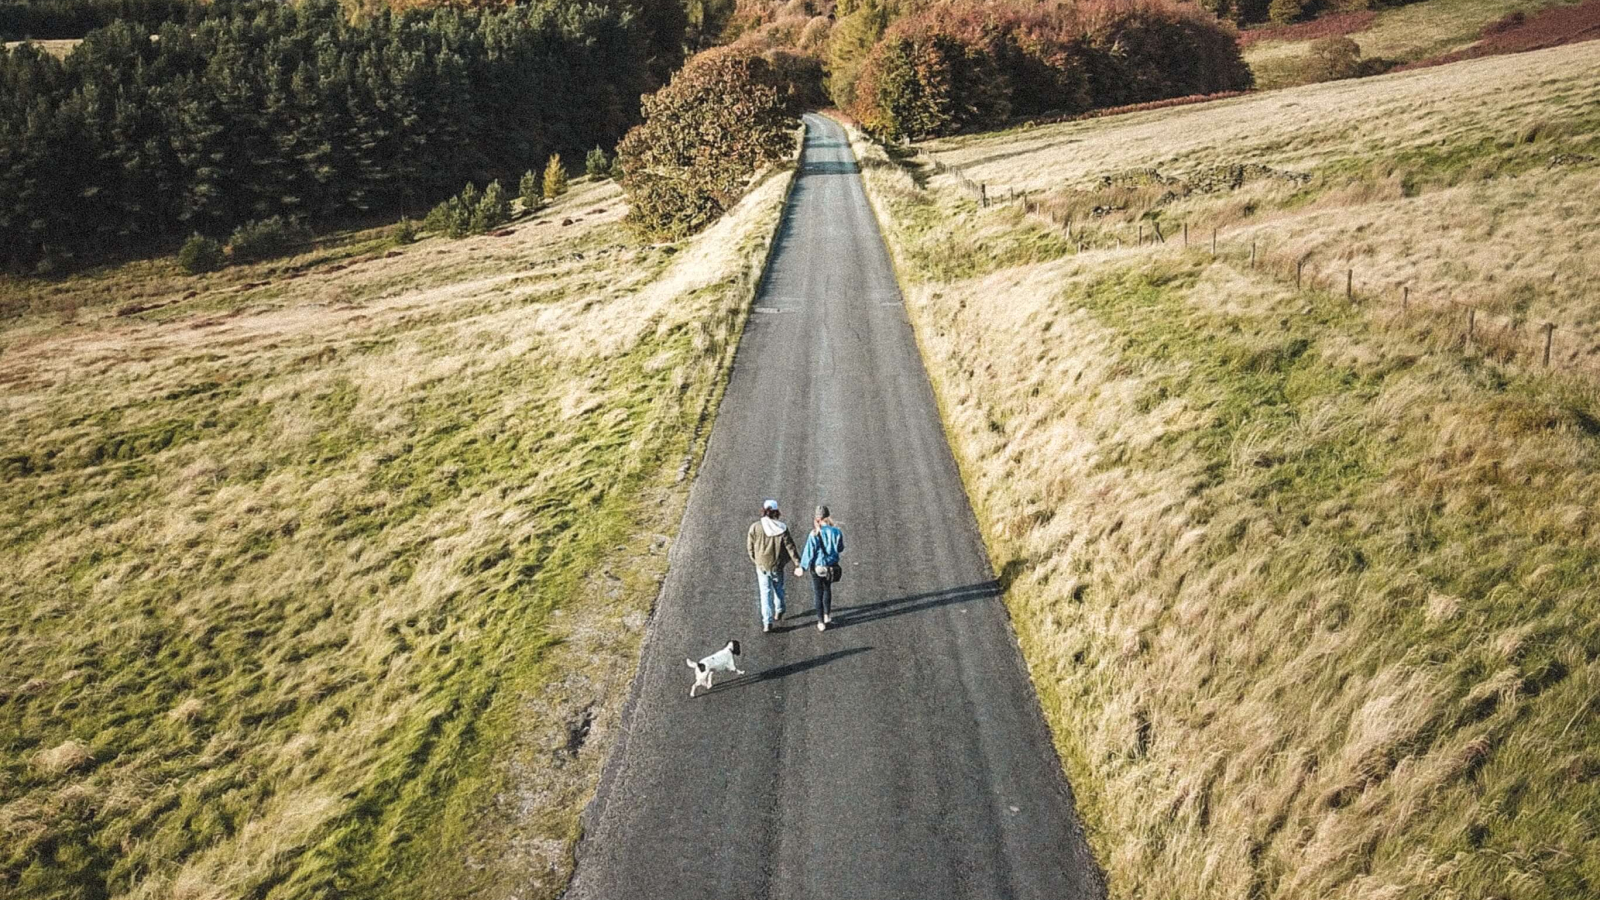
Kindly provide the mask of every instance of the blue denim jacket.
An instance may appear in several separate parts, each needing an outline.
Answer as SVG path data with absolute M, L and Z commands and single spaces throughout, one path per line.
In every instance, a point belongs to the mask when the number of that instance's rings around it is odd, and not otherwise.
M 806 540 L 799 565 L 807 571 L 812 571 L 816 566 L 826 565 L 830 566 L 838 564 L 840 555 L 844 550 L 844 541 L 842 532 L 837 526 L 825 525 L 819 529 L 813 530 Z

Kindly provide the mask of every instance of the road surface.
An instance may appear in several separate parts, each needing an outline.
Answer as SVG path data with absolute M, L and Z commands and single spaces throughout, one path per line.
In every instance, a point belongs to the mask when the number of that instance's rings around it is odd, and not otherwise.
M 585 822 L 571 897 L 587 900 L 806 898 L 813 900 L 932 900 L 943 898 L 1071 900 L 1104 896 L 982 546 L 903 307 L 897 284 L 844 132 L 833 121 L 810 115 L 801 169 L 690 500 L 617 743 Z M 833 627 L 817 632 L 808 581 L 789 578 L 787 616 L 774 634 L 761 633 L 754 570 L 745 557 L 745 532 L 768 497 L 777 499 L 802 545 L 815 503 L 826 502 L 846 534 L 845 576 L 836 589 Z M 690 700 L 692 673 L 683 660 L 711 654 L 731 638 L 742 642 L 746 675 Z

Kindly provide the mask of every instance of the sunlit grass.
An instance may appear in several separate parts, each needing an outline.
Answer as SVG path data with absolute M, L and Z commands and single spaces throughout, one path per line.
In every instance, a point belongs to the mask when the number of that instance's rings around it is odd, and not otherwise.
M 1082 226 L 1089 252 L 946 265 L 980 247 L 1016 247 L 1050 224 L 1009 207 L 980 210 L 946 178 L 919 189 L 909 175 L 870 165 L 866 176 L 906 284 L 912 318 L 1029 665 L 1115 897 L 1566 898 L 1594 893 L 1600 850 L 1591 812 L 1600 806 L 1600 567 L 1600 387 L 1520 361 L 1505 365 L 1424 318 L 1402 321 L 1377 297 L 1403 281 L 1421 295 L 1470 297 L 1509 314 L 1555 318 L 1593 342 L 1591 287 L 1600 265 L 1589 243 L 1562 238 L 1593 230 L 1600 165 L 1532 165 L 1566 148 L 1507 136 L 1532 118 L 1584 141 L 1591 113 L 1571 101 L 1600 89 L 1579 48 L 1563 48 L 1518 82 L 1490 61 L 1446 68 L 1450 86 L 1401 117 L 1390 104 L 1413 88 L 1383 80 L 1293 91 L 1194 109 L 970 139 L 939 154 L 987 181 L 1029 187 L 1043 200 L 1139 164 L 1186 176 L 1228 159 L 1317 172 L 1307 187 L 1265 185 L 1183 198 L 1153 211 L 1169 221 L 1222 222 L 1230 244 L 1216 261 L 1202 243 L 1118 248 L 1106 236 L 1133 233 L 1135 210 Z M 1240 250 L 1254 237 L 1279 260 L 1307 254 L 1320 278 L 1298 291 L 1280 268 L 1251 270 Z M 1352 306 L 1331 273 L 1360 264 L 1368 299 Z M 1449 124 L 1431 143 L 1407 133 L 1417 118 Z M 1309 107 L 1282 123 L 1277 97 Z M 1478 156 L 1469 176 L 1454 166 L 1463 147 Z
M 191 279 L 165 260 L 128 264 L 63 282 L 4 285 L 10 319 L 0 333 L 0 572 L 0 894 L 21 897 L 461 896 L 514 889 L 521 896 L 554 896 L 564 887 L 579 808 L 593 789 L 685 496 L 684 465 L 699 452 L 787 176 L 770 179 L 710 233 L 675 248 L 638 247 L 620 227 L 621 197 L 613 185 L 580 185 L 552 211 L 517 222 L 513 236 L 390 246 L 380 232 L 349 235 L 287 259 Z

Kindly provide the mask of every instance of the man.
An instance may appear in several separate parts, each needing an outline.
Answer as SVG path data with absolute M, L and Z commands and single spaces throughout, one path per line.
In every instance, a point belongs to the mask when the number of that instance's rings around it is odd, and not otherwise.
M 776 500 L 769 499 L 764 502 L 761 518 L 751 525 L 747 534 L 747 554 L 757 569 L 759 606 L 764 632 L 770 632 L 773 622 L 782 618 L 784 613 L 784 571 L 788 564 L 799 564 L 799 554 L 786 524 L 780 520 L 780 511 Z

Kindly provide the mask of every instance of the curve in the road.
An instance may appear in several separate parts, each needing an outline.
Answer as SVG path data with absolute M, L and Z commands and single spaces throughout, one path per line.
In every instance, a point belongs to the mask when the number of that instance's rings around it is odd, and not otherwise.
M 835 122 L 809 115 L 801 168 L 675 546 L 618 742 L 586 819 L 570 896 L 590 900 L 757 898 L 1030 898 L 1066 900 L 1104 895 L 975 525 L 905 313 L 895 278 L 845 134 Z M 789 616 L 774 634 L 761 634 L 754 571 L 744 557 L 745 532 L 766 497 L 778 498 L 802 543 L 814 503 L 827 502 L 847 535 L 846 576 L 837 588 L 834 628 L 818 633 L 807 583 L 789 578 Z M 706 656 L 731 638 L 743 643 L 745 675 L 691 700 L 685 658 Z

